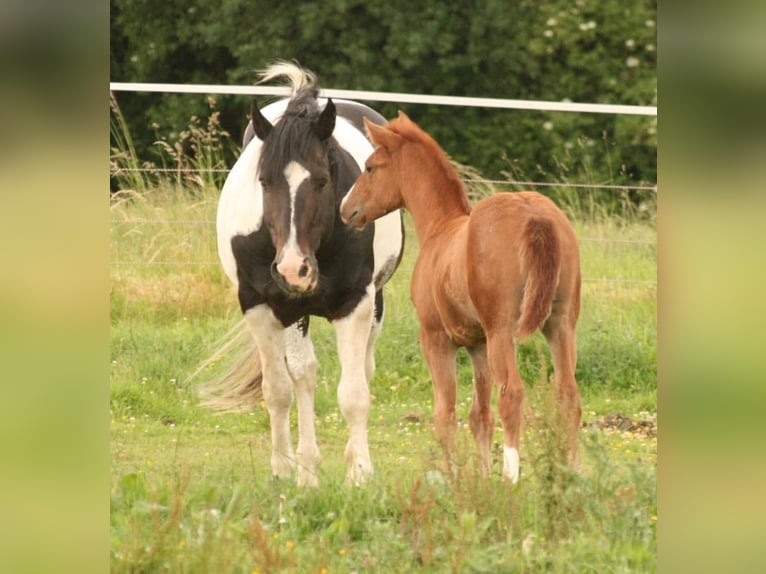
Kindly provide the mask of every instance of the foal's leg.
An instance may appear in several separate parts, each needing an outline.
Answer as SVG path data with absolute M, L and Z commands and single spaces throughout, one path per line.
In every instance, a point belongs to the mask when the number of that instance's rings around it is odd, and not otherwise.
M 346 483 L 355 484 L 365 481 L 373 472 L 368 443 L 367 424 L 371 400 L 366 371 L 366 355 L 373 313 L 374 287 L 371 283 L 365 295 L 351 314 L 333 322 L 336 332 L 337 346 L 341 369 L 341 377 L 338 389 L 338 397 L 339 405 L 349 427 L 349 438 L 345 451 L 347 466 Z
M 472 403 L 470 413 L 470 425 L 478 450 L 481 476 L 489 476 L 491 469 L 491 443 L 494 430 L 494 419 L 491 408 L 492 382 L 487 358 L 485 345 L 467 350 L 472 361 L 474 374 L 474 382 Z
M 452 468 L 452 456 L 455 451 L 455 439 L 457 424 L 455 411 L 457 382 L 455 361 L 457 352 L 457 348 L 442 329 L 429 330 L 423 326 L 420 331 L 420 343 L 423 354 L 433 381 L 434 399 L 434 420 L 437 437 L 445 452 L 450 472 Z
M 316 439 L 314 401 L 316 385 L 317 361 L 308 329 L 308 316 L 286 330 L 286 357 L 287 367 L 294 384 L 298 413 L 298 447 L 296 451 L 298 471 L 298 484 L 314 487 L 318 486 L 317 467 L 320 457 L 319 450 Z
M 516 357 L 516 350 L 513 338 L 510 332 L 510 328 L 505 327 L 487 333 L 488 349 L 488 359 L 493 379 L 500 388 L 499 399 L 499 412 L 503 426 L 504 440 L 503 465 L 503 475 L 514 483 L 518 482 L 520 473 L 519 462 L 519 454 L 523 396 L 524 398 L 524 384 L 518 372 Z
M 246 311 L 244 318 L 253 336 L 261 360 L 263 371 L 263 395 L 270 416 L 272 445 L 271 465 L 273 474 L 281 478 L 286 478 L 292 475 L 294 464 L 294 457 L 291 443 L 289 415 L 293 397 L 292 380 L 288 372 L 285 357 L 285 329 L 267 305 L 258 305 Z
M 543 327 L 543 332 L 547 339 L 551 352 L 552 361 L 554 369 L 554 377 L 557 387 L 557 392 L 562 428 L 567 434 L 567 442 L 569 463 L 573 466 L 577 466 L 578 436 L 581 423 L 581 404 L 578 390 L 574 374 L 576 363 L 576 342 L 575 329 L 566 316 L 554 312 Z

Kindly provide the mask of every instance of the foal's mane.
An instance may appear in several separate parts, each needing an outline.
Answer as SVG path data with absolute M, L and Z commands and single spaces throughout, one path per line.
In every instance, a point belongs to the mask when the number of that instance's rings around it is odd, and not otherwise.
M 459 209 L 465 213 L 469 213 L 471 208 L 463 182 L 457 171 L 444 151 L 432 137 L 406 116 L 400 116 L 388 122 L 387 128 L 409 141 L 421 144 L 420 147 L 433 162 L 434 171 L 444 177 L 444 187 L 439 185 L 439 196 L 443 197 L 445 193 L 450 193 L 459 203 Z

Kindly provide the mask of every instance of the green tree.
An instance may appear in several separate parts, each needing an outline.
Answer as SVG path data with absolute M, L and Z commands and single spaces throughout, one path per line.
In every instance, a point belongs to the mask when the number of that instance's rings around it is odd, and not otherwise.
M 475 0 L 451 4 L 435 0 L 382 1 L 344 0 L 263 3 L 241 0 L 162 0 L 112 0 L 112 81 L 253 83 L 256 71 L 277 59 L 294 59 L 317 74 L 323 87 L 451 95 L 650 105 L 656 104 L 656 0 L 627 3 L 620 0 L 567 0 L 539 1 Z M 401 107 L 435 137 L 452 156 L 494 178 L 509 173 L 518 177 L 632 184 L 656 181 L 656 118 L 634 116 L 558 113 L 402 104 L 374 104 L 386 117 L 393 117 Z M 155 138 L 176 136 L 193 115 L 207 114 L 206 98 L 186 95 L 121 93 L 119 99 L 138 145 L 146 154 Z M 242 133 L 249 104 L 246 97 L 218 97 L 223 125 L 236 139 Z

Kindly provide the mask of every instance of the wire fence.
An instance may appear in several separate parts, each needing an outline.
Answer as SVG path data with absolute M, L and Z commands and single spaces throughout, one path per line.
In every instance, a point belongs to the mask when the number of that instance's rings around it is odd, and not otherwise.
M 216 260 L 183 260 L 179 259 L 165 260 L 118 260 L 109 261 L 112 268 L 149 267 L 174 267 L 181 268 L 220 267 L 220 262 Z M 129 218 L 127 219 L 112 219 L 111 224 L 115 226 L 127 226 L 158 225 L 162 226 L 175 225 L 202 226 L 207 227 L 212 235 L 215 230 L 215 220 L 209 219 L 171 219 Z M 580 243 L 611 244 L 642 248 L 656 248 L 656 239 L 635 239 L 608 237 L 595 237 L 585 236 L 579 238 Z M 640 279 L 616 277 L 583 277 L 583 283 L 607 283 L 625 286 L 640 286 L 649 287 L 656 286 L 656 279 Z
M 206 225 L 213 226 L 217 222 L 214 220 L 200 219 L 159 219 L 137 218 L 119 220 L 112 220 L 111 223 L 120 225 L 125 224 L 148 224 L 171 225 Z M 618 243 L 642 245 L 656 245 L 656 240 L 646 240 L 599 237 L 583 237 L 578 240 L 584 242 Z
M 657 193 L 657 185 L 627 185 L 584 183 L 558 182 L 524 181 L 509 179 L 496 179 L 467 177 L 462 180 L 468 184 L 503 186 L 552 187 L 569 188 L 579 190 L 641 191 Z M 110 170 L 110 176 L 117 176 L 128 173 L 166 174 L 185 175 L 190 175 L 204 173 L 213 173 L 224 174 L 230 170 L 226 168 L 175 168 L 145 167 L 141 168 L 133 167 L 118 167 Z
M 472 184 L 499 186 L 549 187 L 563 187 L 581 190 L 638 191 L 657 193 L 657 186 L 593 184 L 581 184 L 565 182 L 549 182 L 521 181 L 509 179 L 504 179 L 464 178 L 465 183 Z M 150 260 L 146 261 L 136 260 L 114 260 L 110 262 L 112 268 L 144 267 L 166 267 L 189 268 L 220 266 L 220 262 L 216 260 L 206 260 L 198 261 L 173 259 L 175 260 Z M 157 225 L 164 226 L 174 225 L 207 226 L 213 233 L 216 221 L 212 219 L 188 219 L 138 218 L 134 217 L 125 219 L 112 219 L 111 224 L 119 226 Z M 592 237 L 586 236 L 578 238 L 581 243 L 608 244 L 631 246 L 639 248 L 656 248 L 657 243 L 656 239 L 634 239 L 614 237 Z M 638 279 L 618 277 L 583 277 L 583 283 L 604 283 L 632 287 L 656 287 L 656 279 Z M 179 168 L 122 168 L 111 171 L 116 172 L 122 171 L 185 174 L 198 174 L 202 172 L 219 173 L 228 173 L 229 169 L 217 168 Z

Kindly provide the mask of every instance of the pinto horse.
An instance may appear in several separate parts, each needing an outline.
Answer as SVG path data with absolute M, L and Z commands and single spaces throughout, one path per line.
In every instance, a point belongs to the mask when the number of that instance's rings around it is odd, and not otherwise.
M 373 147 L 365 135 L 362 121 L 385 123 L 379 113 L 357 102 L 319 99 L 315 75 L 290 63 L 277 63 L 261 73 L 261 81 L 285 76 L 292 88 L 292 96 L 260 109 L 253 103 L 243 151 L 230 172 L 220 195 L 217 217 L 218 251 L 225 273 L 237 288 L 239 303 L 255 347 L 252 357 L 256 371 L 233 387 L 230 381 L 220 381 L 206 392 L 210 405 L 231 407 L 232 401 L 252 401 L 253 394 L 261 390 L 271 423 L 271 470 L 276 477 L 290 477 L 296 473 L 300 485 L 316 486 L 319 451 L 316 438 L 314 404 L 317 362 L 309 332 L 309 315 L 331 320 L 336 332 L 341 375 L 337 391 L 340 408 L 349 426 L 349 438 L 345 451 L 348 482 L 359 483 L 373 473 L 367 438 L 367 422 L 370 405 L 369 385 L 374 369 L 374 347 L 384 319 L 383 287 L 398 266 L 403 248 L 402 212 L 394 212 L 361 233 L 341 223 L 338 212 L 341 199 L 352 186 Z M 293 453 L 289 417 L 294 393 L 298 410 L 298 450 Z M 228 396 L 216 392 L 227 388 Z
M 341 204 L 341 219 L 358 229 L 402 207 L 411 211 L 420 249 L 411 282 L 411 295 L 420 324 L 420 344 L 434 384 L 435 403 L 434 418 L 438 437 L 449 453 L 454 446 L 456 389 L 455 359 L 458 347 L 466 347 L 474 369 L 474 390 L 469 422 L 478 447 L 480 470 L 486 476 L 491 469 L 490 448 L 494 426 L 491 409 L 492 381 L 499 386 L 499 409 L 504 435 L 503 474 L 514 483 L 518 481 L 520 432 L 524 387 L 516 365 L 516 342 L 541 328 L 551 350 L 561 416 L 567 433 L 570 462 L 575 464 L 577 449 L 577 434 L 581 419 L 580 401 L 574 374 L 576 359 L 575 327 L 579 313 L 581 280 L 578 243 L 569 220 L 549 199 L 535 192 L 504 193 L 485 198 L 471 209 L 461 180 L 438 144 L 401 111 L 398 117 L 384 126 L 364 122 L 376 149 L 365 162 L 365 170 Z

